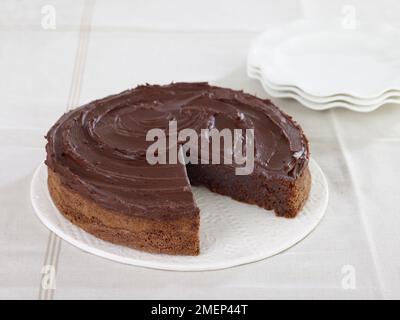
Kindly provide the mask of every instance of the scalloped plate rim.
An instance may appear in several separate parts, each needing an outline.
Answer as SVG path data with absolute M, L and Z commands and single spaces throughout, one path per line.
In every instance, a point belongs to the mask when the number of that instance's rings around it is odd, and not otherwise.
M 260 41 L 266 38 L 275 38 L 277 33 L 281 34 L 285 34 L 294 29 L 296 33 L 301 31 L 298 30 L 299 27 L 304 34 L 304 29 L 309 30 L 312 26 L 315 32 L 315 26 L 326 26 L 331 27 L 333 26 L 338 27 L 333 23 L 328 23 L 321 21 L 316 21 L 308 19 L 298 19 L 300 20 L 295 20 L 288 24 L 280 24 L 261 33 L 252 41 L 247 57 L 247 67 L 257 67 L 261 68 L 262 63 L 259 61 L 254 62 L 256 48 L 260 46 Z M 377 94 L 367 95 L 359 95 L 346 92 L 333 92 L 328 95 L 325 94 L 321 95 L 310 93 L 310 94 L 321 98 L 334 96 L 335 95 L 350 95 L 355 98 L 368 99 L 375 99 L 380 97 L 380 96 L 388 91 L 395 90 L 400 90 L 400 83 L 398 88 L 387 88 L 380 90 Z M 392 32 L 391 36 L 394 35 L 400 37 L 400 29 L 383 22 L 376 22 L 374 23 L 366 21 L 360 21 L 359 26 L 366 27 L 376 26 L 377 30 L 384 31 L 388 30 Z M 295 86 L 304 91 L 301 86 L 292 83 L 278 82 L 267 79 L 270 81 L 279 86 Z

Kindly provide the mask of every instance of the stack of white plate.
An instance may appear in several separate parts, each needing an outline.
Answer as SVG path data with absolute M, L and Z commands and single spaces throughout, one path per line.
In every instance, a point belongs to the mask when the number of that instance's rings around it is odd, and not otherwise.
M 351 27 L 344 25 L 340 22 L 326 22 L 302 20 L 284 26 L 271 29 L 262 34 L 253 42 L 248 56 L 247 71 L 249 76 L 260 80 L 266 92 L 273 97 L 288 98 L 295 99 L 305 106 L 317 110 L 322 110 L 334 107 L 340 107 L 362 112 L 368 112 L 388 103 L 400 103 L 400 30 L 381 23 L 357 23 Z

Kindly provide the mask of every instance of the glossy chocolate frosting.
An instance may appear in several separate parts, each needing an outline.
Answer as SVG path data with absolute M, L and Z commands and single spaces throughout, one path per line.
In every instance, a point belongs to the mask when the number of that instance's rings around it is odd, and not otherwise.
M 206 83 L 174 83 L 166 86 L 146 85 L 95 101 L 64 114 L 50 130 L 47 135 L 47 156 L 46 165 L 60 176 L 62 183 L 106 208 L 125 214 L 158 218 L 162 217 L 169 218 L 184 214 L 195 214 L 198 210 L 195 205 L 185 167 L 182 163 L 149 165 L 146 159 L 146 149 L 152 143 L 145 140 L 148 129 L 159 128 L 167 130 L 169 121 L 177 120 L 178 129 L 191 128 L 198 132 L 202 129 L 213 128 L 221 129 L 226 128 L 254 129 L 255 137 L 255 160 L 254 175 L 263 175 L 267 179 L 294 180 L 306 169 L 309 155 L 308 142 L 300 127 L 287 115 L 270 102 L 239 91 L 211 86 Z

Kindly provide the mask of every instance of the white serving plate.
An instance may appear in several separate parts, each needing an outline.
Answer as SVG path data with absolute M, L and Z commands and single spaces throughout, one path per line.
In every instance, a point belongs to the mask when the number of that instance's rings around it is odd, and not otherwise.
M 323 97 L 340 94 L 363 99 L 376 99 L 389 90 L 400 90 L 400 34 L 399 30 L 382 23 L 358 23 L 355 29 L 343 28 L 340 22 L 326 22 L 306 20 L 299 20 L 287 25 L 269 30 L 259 36 L 252 44 L 248 58 L 248 66 L 261 68 L 263 75 L 268 81 L 281 86 L 294 86 L 314 96 Z
M 132 265 L 158 269 L 184 271 L 196 271 L 221 269 L 253 262 L 272 256 L 289 248 L 303 239 L 318 225 L 324 215 L 328 201 L 328 187 L 326 179 L 321 169 L 314 160 L 310 160 L 310 170 L 312 177 L 312 183 L 310 195 L 303 209 L 295 219 L 278 218 L 271 212 L 255 206 L 238 202 L 230 198 L 213 193 L 204 188 L 193 188 L 196 201 L 201 211 L 201 254 L 195 257 L 189 256 L 176 256 L 152 254 L 109 243 L 95 237 L 69 222 L 56 208 L 49 194 L 47 186 L 47 167 L 42 163 L 34 174 L 31 186 L 31 198 L 36 214 L 45 226 L 64 240 L 85 251 L 104 258 Z

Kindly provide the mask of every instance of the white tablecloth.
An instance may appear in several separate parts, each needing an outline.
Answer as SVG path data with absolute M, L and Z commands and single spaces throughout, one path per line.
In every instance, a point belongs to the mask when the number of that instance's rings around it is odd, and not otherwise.
M 263 261 L 220 271 L 187 273 L 160 271 L 118 264 L 83 252 L 53 236 L 36 218 L 30 202 L 29 189 L 33 171 L 44 158 L 44 136 L 50 126 L 67 108 L 143 83 L 167 83 L 173 81 L 196 81 L 203 80 L 266 97 L 260 85 L 245 75 L 245 60 L 249 44 L 256 34 L 272 25 L 304 16 L 340 15 L 344 1 L 319 9 L 316 1 L 285 0 L 281 1 L 161 1 L 24 1 L 2 1 L 0 5 L 0 257 L 0 298 L 45 299 L 102 298 L 165 299 L 229 298 L 254 299 L 287 298 L 400 298 L 400 164 L 400 105 L 387 105 L 372 113 L 364 114 L 344 110 L 312 111 L 291 100 L 272 99 L 284 110 L 293 116 L 302 125 L 310 140 L 312 153 L 328 178 L 330 198 L 326 216 L 316 230 L 303 241 L 285 252 Z M 360 16 L 368 18 L 374 3 L 382 6 L 373 13 L 387 20 L 395 17 L 396 1 L 358 1 L 354 1 Z M 44 5 L 52 5 L 56 13 L 56 30 L 46 30 L 41 26 Z M 43 286 L 44 265 L 56 268 L 55 287 Z

